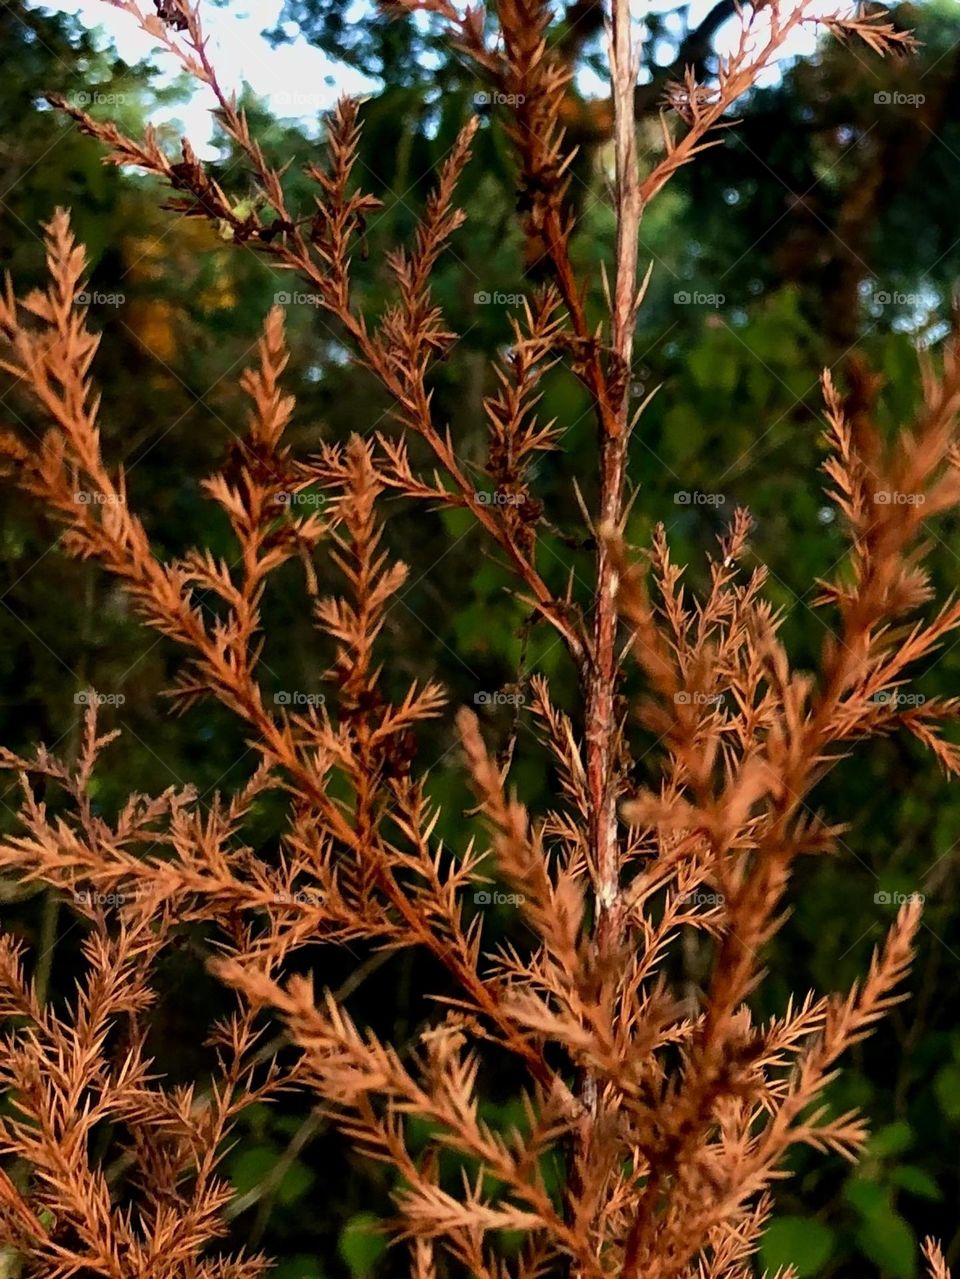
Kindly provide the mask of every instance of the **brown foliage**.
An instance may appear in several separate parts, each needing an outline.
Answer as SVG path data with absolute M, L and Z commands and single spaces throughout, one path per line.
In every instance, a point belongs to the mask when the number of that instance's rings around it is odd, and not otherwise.
M 117 0 L 216 96 L 219 122 L 245 154 L 262 190 L 258 208 L 240 213 L 185 141 L 179 161 L 65 104 L 77 124 L 109 147 L 109 163 L 139 166 L 170 186 L 173 207 L 306 279 L 389 394 L 397 432 L 326 445 L 314 459 L 293 458 L 283 439 L 295 402 L 281 387 L 286 359 L 281 311 L 268 315 L 255 364 L 240 382 L 251 404 L 245 441 L 230 466 L 204 484 L 231 524 L 239 554 L 231 566 L 200 547 L 173 563 L 159 559 L 127 502 L 124 475 L 103 462 L 93 367 L 99 343 L 76 304 L 86 264 L 61 210 L 47 226 L 49 286 L 18 301 L 10 283 L 0 305 L 1 367 L 31 395 L 51 425 L 39 444 L 7 433 L 1 447 L 13 479 L 63 525 L 62 547 L 118 578 L 146 624 L 177 642 L 187 654 L 174 701 L 216 698 L 242 720 L 260 764 L 241 792 L 204 809 L 189 790 L 131 799 L 112 823 L 93 811 L 89 783 L 102 748 L 91 709 L 78 763 L 0 756 L 22 782 L 21 831 L 0 845 L 3 868 L 70 894 L 89 923 L 85 971 L 71 1007 L 55 1014 L 24 979 L 17 946 L 0 947 L 0 1013 L 10 1026 L 0 1069 L 13 1109 L 0 1119 L 3 1150 L 31 1169 L 26 1186 L 0 1179 L 2 1235 L 34 1276 L 255 1276 L 267 1262 L 215 1253 L 231 1191 L 216 1174 L 224 1138 L 241 1107 L 282 1087 L 306 1089 L 356 1148 L 400 1173 L 395 1236 L 410 1241 L 412 1273 L 428 1277 L 454 1260 L 475 1277 L 574 1273 L 584 1279 L 739 1279 L 748 1275 L 786 1153 L 797 1143 L 855 1158 L 866 1136 L 862 1120 L 819 1101 L 841 1058 L 899 998 L 921 912 L 906 904 L 862 980 L 842 994 L 798 997 L 769 1024 L 749 1010 L 797 857 L 832 850 L 837 831 L 807 804 L 817 780 L 863 739 L 904 729 L 929 746 L 949 774 L 960 771 L 958 750 L 941 735 L 959 704 L 936 698 L 906 709 L 892 693 L 960 621 L 955 599 L 930 612 L 923 522 L 960 503 L 956 425 L 960 399 L 960 344 L 955 336 L 926 368 L 919 416 L 887 444 L 860 400 L 845 400 L 825 376 L 831 493 L 849 532 L 849 558 L 819 597 L 835 618 L 816 678 L 791 669 L 759 569 L 742 571 L 750 519 L 738 511 L 699 599 L 687 594 L 661 529 L 642 555 L 624 545 L 626 444 L 638 418 L 627 388 L 639 287 L 636 232 L 645 205 L 704 145 L 812 6 L 744 12 L 741 44 L 709 87 L 688 76 L 669 91 L 662 160 L 642 177 L 633 138 L 634 55 L 624 0 L 614 3 L 611 48 L 619 233 L 608 324 L 592 330 L 570 257 L 560 110 L 566 74 L 543 43 L 549 13 L 542 0 L 502 2 L 497 43 L 489 43 L 482 12 L 438 0 L 402 0 L 441 17 L 455 41 L 518 105 L 507 126 L 517 154 L 521 217 L 540 245 L 552 281 L 525 311 L 487 406 L 490 477 L 516 500 L 500 505 L 482 501 L 430 399 L 429 371 L 455 342 L 431 293 L 431 269 L 463 217 L 454 200 L 474 129 L 466 126 L 442 167 L 412 243 L 389 256 L 397 298 L 373 329 L 351 303 L 350 254 L 374 200 L 356 187 L 357 106 L 344 101 L 329 122 L 328 164 L 309 168 L 319 194 L 308 213 L 288 209 L 282 183 L 209 65 L 197 11 L 182 0 L 164 0 L 147 16 L 133 0 Z M 466 709 L 457 724 L 490 846 L 442 847 L 415 752 L 417 728 L 445 705 L 440 684 L 412 685 L 398 702 L 383 691 L 376 652 L 385 610 L 408 572 L 382 549 L 383 493 L 470 511 L 515 575 L 520 598 L 564 641 L 581 682 L 582 723 L 569 719 L 537 676 L 530 711 L 557 773 L 555 810 L 531 820 Z M 537 565 L 542 508 L 530 490 L 530 461 L 557 438 L 538 412 L 538 382 L 560 360 L 587 386 L 597 414 L 600 505 L 587 518 L 598 547 L 592 608 L 552 591 Z M 213 920 L 222 930 L 214 971 L 239 997 L 239 1013 L 217 1033 L 220 1067 L 209 1091 L 168 1087 L 152 1075 L 143 1047 L 152 968 L 176 921 Z M 288 972 L 292 953 L 317 940 L 429 951 L 458 990 L 409 1054 L 357 1026 L 341 999 Z M 299 557 L 318 630 L 334 641 L 337 707 L 267 707 L 258 681 L 264 592 L 276 568 Z M 492 1046 L 511 1054 L 526 1086 L 524 1127 L 502 1134 L 478 1117 L 477 1070 Z M 464 900 L 493 871 L 513 891 L 534 945 L 490 951 Z M 660 785 L 637 793 L 629 781 L 629 740 L 617 690 L 627 662 L 639 664 L 648 691 L 636 712 L 662 748 Z M 270 860 L 243 842 L 251 802 L 269 789 L 290 800 L 281 857 Z M 681 999 L 664 966 L 686 929 L 710 939 L 711 965 L 703 992 Z M 127 1134 L 124 1207 L 91 1150 L 91 1130 L 108 1120 Z M 288 1072 L 256 1048 L 254 1020 L 270 1009 L 300 1056 Z M 828 25 L 882 48 L 904 40 L 881 20 L 860 16 Z M 319 599 L 311 558 L 323 546 L 343 576 L 343 594 Z M 523 1232 L 527 1244 L 514 1262 L 500 1259 L 488 1235 L 500 1228 Z M 485 1173 L 454 1187 L 440 1176 L 444 1150 Z M 322 512 L 303 515 L 284 498 L 315 484 L 330 497 Z M 38 776 L 71 801 L 57 816 L 32 790 Z M 406 1119 L 429 1121 L 427 1153 L 410 1153 Z M 415 470 L 406 447 L 413 437 L 434 456 L 432 473 Z M 552 1152 L 566 1165 L 561 1190 L 549 1189 L 543 1167 Z M 947 1279 L 943 1257 L 931 1241 L 926 1251 L 933 1279 Z M 217 618 L 198 608 L 199 589 L 222 602 Z

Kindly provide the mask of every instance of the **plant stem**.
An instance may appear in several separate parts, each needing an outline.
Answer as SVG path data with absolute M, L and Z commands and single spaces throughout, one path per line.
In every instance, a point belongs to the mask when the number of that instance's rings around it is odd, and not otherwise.
M 641 205 L 640 201 L 633 106 L 636 64 L 631 43 L 629 0 L 614 0 L 610 36 L 610 61 L 615 121 L 617 233 L 615 291 L 611 319 L 611 345 L 623 388 L 613 416 L 600 419 L 600 487 L 596 589 L 594 607 L 593 660 L 588 670 L 586 742 L 588 787 L 590 796 L 589 837 L 596 875 L 597 907 L 596 937 L 601 957 L 608 957 L 618 945 L 623 923 L 617 826 L 617 731 L 616 716 L 618 576 L 608 537 L 619 529 L 623 518 L 625 469 L 629 426 L 629 371 L 637 306 L 637 239 Z
M 615 115 L 616 195 L 617 223 L 615 290 L 610 319 L 611 344 L 610 367 L 597 400 L 599 435 L 599 497 L 596 581 L 593 612 L 592 649 L 584 665 L 586 722 L 585 736 L 588 813 L 588 849 L 593 868 L 596 898 L 595 939 L 599 981 L 606 985 L 615 969 L 615 957 L 621 945 L 625 913 L 621 888 L 617 806 L 619 791 L 620 744 L 616 700 L 617 683 L 618 575 L 611 540 L 622 526 L 629 419 L 629 373 L 637 306 L 637 237 L 641 209 L 632 100 L 638 71 L 632 50 L 629 0 L 614 0 L 610 36 L 610 66 Z M 584 1190 L 579 1168 L 589 1165 L 599 1097 L 598 1082 L 590 1070 L 581 1071 L 577 1091 L 585 1112 L 570 1147 L 568 1169 L 571 1199 L 575 1200 Z

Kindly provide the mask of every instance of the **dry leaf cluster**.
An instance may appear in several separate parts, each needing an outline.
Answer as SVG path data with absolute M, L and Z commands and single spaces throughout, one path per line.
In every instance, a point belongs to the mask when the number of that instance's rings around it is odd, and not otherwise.
M 759 568 L 744 569 L 750 519 L 738 511 L 714 559 L 705 596 L 690 595 L 661 530 L 643 553 L 626 546 L 628 442 L 644 408 L 630 403 L 632 336 L 644 289 L 637 270 L 637 231 L 646 203 L 730 121 L 729 110 L 800 24 L 818 22 L 812 2 L 743 10 L 741 42 L 709 86 L 686 79 L 667 94 L 660 161 L 640 174 L 632 112 L 637 69 L 626 3 L 614 0 L 609 35 L 615 129 L 617 244 L 607 321 L 594 328 L 572 259 L 561 104 L 568 73 L 549 50 L 546 0 L 501 0 L 495 17 L 445 0 L 401 0 L 447 26 L 452 42 L 512 104 L 505 123 L 516 153 L 520 216 L 549 282 L 522 315 L 488 401 L 488 479 L 510 502 L 486 502 L 431 399 L 431 369 L 456 343 L 430 290 L 433 266 L 464 218 L 454 202 L 475 126 L 466 127 L 442 166 L 412 242 L 389 255 L 397 299 L 372 327 L 352 301 L 350 257 L 377 202 L 357 185 L 358 106 L 344 101 L 329 120 L 326 163 L 310 165 L 315 207 L 290 210 L 283 184 L 210 65 L 198 9 L 182 0 L 115 0 L 215 96 L 219 122 L 255 172 L 260 199 L 235 203 L 185 140 L 179 158 L 60 102 L 115 164 L 141 168 L 170 189 L 169 207 L 306 280 L 390 396 L 395 429 L 325 444 L 314 458 L 294 457 L 283 437 L 296 405 L 282 384 L 287 357 L 280 309 L 268 315 L 254 365 L 241 378 L 250 411 L 242 448 L 204 487 L 234 530 L 235 563 L 199 548 L 172 563 L 159 558 L 128 500 L 124 473 L 104 462 L 94 368 L 99 342 L 77 302 L 86 263 L 61 210 L 47 226 L 48 288 L 18 299 L 10 282 L 0 303 L 1 365 L 50 423 L 41 442 L 7 431 L 0 445 L 10 477 L 62 526 L 62 549 L 117 578 L 145 623 L 182 647 L 185 663 L 173 697 L 180 706 L 214 697 L 241 719 L 260 763 L 241 791 L 204 806 L 188 789 L 135 797 L 109 820 L 90 801 L 102 738 L 91 708 L 78 761 L 0 755 L 22 784 L 20 830 L 0 843 L 3 870 L 63 892 L 88 922 L 85 962 L 71 1005 L 54 1010 L 36 995 L 16 944 L 0 944 L 4 1156 L 30 1176 L 0 1175 L 0 1225 L 7 1258 L 29 1276 L 206 1279 L 263 1274 L 267 1258 L 222 1255 L 230 1192 L 217 1167 L 242 1107 L 287 1087 L 311 1099 L 357 1149 L 397 1170 L 395 1240 L 409 1244 L 411 1274 L 619 1279 L 747 1279 L 789 1149 L 798 1143 L 856 1158 L 866 1132 L 857 1114 L 837 1114 L 821 1099 L 843 1056 L 901 996 L 920 908 L 907 904 L 860 982 L 844 993 L 798 996 L 770 1023 L 750 1013 L 767 943 L 781 925 L 795 859 L 832 850 L 838 832 L 807 803 L 819 778 L 866 738 L 905 730 L 922 740 L 953 775 L 960 757 L 942 732 L 958 715 L 954 699 L 907 705 L 892 695 L 960 622 L 956 599 L 932 608 L 923 524 L 959 504 L 960 342 L 925 364 L 923 406 L 892 442 L 883 438 L 868 408 L 824 379 L 830 492 L 849 533 L 849 556 L 819 596 L 831 624 L 817 676 L 792 670 Z M 392 701 L 381 681 L 377 635 L 408 568 L 389 559 L 382 534 L 389 496 L 470 512 L 514 576 L 523 605 L 563 640 L 580 681 L 581 715 L 569 718 L 535 675 L 528 710 L 555 775 L 553 810 L 532 819 L 468 710 L 456 716 L 464 758 L 489 839 L 444 848 L 417 753 L 418 729 L 446 705 L 440 683 L 417 684 Z M 600 504 L 584 516 L 598 549 L 590 606 L 549 586 L 538 547 L 545 513 L 531 486 L 530 464 L 558 440 L 537 404 L 543 375 L 560 363 L 584 383 L 595 407 Z M 220 931 L 216 975 L 236 992 L 238 1012 L 215 1033 L 219 1066 L 210 1088 L 175 1088 L 153 1074 L 144 1050 L 155 963 L 180 924 L 212 920 Z M 290 971 L 293 955 L 314 942 L 425 949 L 458 990 L 408 1053 L 353 1022 L 346 998 Z M 337 704 L 285 710 L 267 702 L 261 686 L 262 606 L 272 573 L 299 559 L 318 631 L 331 650 Z M 511 1055 L 527 1120 L 503 1133 L 478 1115 L 478 1078 L 486 1053 Z M 662 753 L 659 785 L 637 792 L 620 683 L 633 663 L 647 690 L 635 713 Z M 492 881 L 509 887 L 533 943 L 491 950 L 471 895 Z M 286 797 L 289 818 L 277 856 L 244 842 L 250 806 L 268 790 Z M 703 989 L 678 991 L 667 960 L 692 935 L 710 958 Z M 884 49 L 905 42 L 883 19 L 857 13 L 826 25 Z M 283 1072 L 256 1032 L 268 1012 L 299 1055 Z M 101 1166 L 94 1136 L 110 1124 L 126 1150 L 119 1166 Z M 322 554 L 341 572 L 341 594 L 320 598 L 313 565 Z M 319 512 L 283 500 L 314 485 L 329 498 Z M 507 1259 L 496 1248 L 499 1230 L 522 1232 L 521 1252 Z M 411 1153 L 410 1117 L 428 1122 L 428 1148 Z M 947 1279 L 944 1257 L 928 1242 L 930 1275 Z

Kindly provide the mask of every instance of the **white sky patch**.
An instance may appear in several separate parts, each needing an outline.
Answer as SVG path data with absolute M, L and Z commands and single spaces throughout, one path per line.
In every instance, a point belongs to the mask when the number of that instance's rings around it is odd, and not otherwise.
M 781 76 L 781 64 L 813 53 L 823 30 L 811 22 L 792 31 L 766 71 L 756 78 L 755 85 L 760 88 L 777 84 Z M 669 64 L 677 52 L 674 39 L 679 40 L 685 35 L 682 21 L 676 10 L 679 0 L 654 0 L 650 3 L 637 1 L 630 8 L 636 17 L 638 39 L 644 35 L 644 17 L 653 13 L 669 15 L 666 25 L 673 39 L 666 40 L 654 51 L 656 59 L 663 65 Z M 737 49 L 742 21 L 734 14 L 720 28 L 713 42 L 715 51 L 722 56 L 729 56 Z M 590 97 L 609 97 L 609 85 L 591 69 L 585 68 L 578 73 L 577 84 L 581 92 Z M 691 0 L 687 15 L 689 30 L 693 30 L 708 16 L 716 0 Z M 821 0 L 816 5 L 806 4 L 810 15 L 833 15 L 850 10 L 853 6 L 843 0 Z M 762 14 L 755 22 L 754 48 L 769 32 L 769 18 Z M 783 7 L 784 14 L 792 11 L 793 6 L 786 2 Z M 649 75 L 642 74 L 641 79 L 650 79 Z
M 312 131 L 320 113 L 330 109 L 341 94 L 361 95 L 377 92 L 377 84 L 350 68 L 335 63 L 292 28 L 293 41 L 274 47 L 261 34 L 278 23 L 284 0 L 251 0 L 245 5 L 205 6 L 203 17 L 213 63 L 225 88 L 238 88 L 246 82 L 278 118 L 297 121 Z M 63 0 L 62 4 L 33 2 L 42 11 L 76 14 L 87 29 L 99 28 L 128 63 L 149 57 L 161 72 L 161 79 L 173 79 L 177 71 L 168 55 L 158 50 L 151 38 L 139 30 L 132 19 L 103 0 Z M 190 102 L 157 110 L 154 117 L 156 123 L 178 122 L 203 155 L 213 150 L 205 145 L 212 136 L 210 95 L 199 86 Z M 794 33 L 777 57 L 777 62 L 811 53 L 815 45 L 816 31 L 811 25 Z M 606 96 L 610 90 L 604 80 L 587 69 L 577 78 L 580 89 L 588 96 Z M 730 52 L 737 42 L 738 20 L 734 17 L 718 33 L 716 48 L 722 54 Z M 710 10 L 715 0 L 691 0 L 689 22 L 694 28 Z M 837 12 L 843 5 L 834 0 L 823 0 L 819 12 Z M 775 83 L 780 73 L 774 66 L 761 78 L 760 83 Z M 676 0 L 655 0 L 655 8 L 665 12 L 675 6 Z
M 250 3 L 222 8 L 205 5 L 203 15 L 204 29 L 210 40 L 210 55 L 222 85 L 229 90 L 248 84 L 278 118 L 295 120 L 314 128 L 319 114 L 331 108 L 341 94 L 361 95 L 375 91 L 376 85 L 352 69 L 332 62 L 324 53 L 298 34 L 291 42 L 274 47 L 261 34 L 278 23 L 284 0 L 254 0 Z M 67 0 L 63 3 L 34 3 L 40 11 L 75 14 L 87 29 L 100 28 L 126 62 L 150 59 L 161 73 L 161 80 L 174 80 L 179 69 L 168 54 L 160 50 L 129 15 L 114 8 L 104 0 Z M 198 148 L 209 140 L 214 129 L 208 112 L 213 104 L 209 93 L 200 86 L 191 101 L 156 111 L 154 123 L 179 122 Z M 151 11 L 149 0 L 145 0 L 144 11 Z

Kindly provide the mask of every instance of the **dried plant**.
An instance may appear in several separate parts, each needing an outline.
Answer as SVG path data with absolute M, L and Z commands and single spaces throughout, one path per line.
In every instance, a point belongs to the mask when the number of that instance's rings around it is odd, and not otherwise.
M 266 1261 L 217 1255 L 230 1189 L 216 1174 L 225 1136 L 240 1108 L 282 1086 L 304 1090 L 357 1149 L 397 1170 L 395 1237 L 410 1243 L 412 1274 L 575 1275 L 582 1279 L 740 1279 L 749 1275 L 787 1152 L 799 1144 L 856 1158 L 866 1126 L 822 1100 L 841 1058 L 900 997 L 921 909 L 908 902 L 862 979 L 845 993 L 798 996 L 770 1023 L 751 1014 L 766 945 L 780 927 L 795 859 L 835 848 L 838 830 L 808 805 L 816 782 L 861 740 L 906 729 L 955 775 L 960 755 L 942 731 L 957 718 L 957 699 L 905 705 L 896 690 L 960 622 L 960 601 L 930 611 L 924 522 L 959 505 L 960 339 L 926 361 L 917 419 L 887 442 L 861 396 L 845 398 L 825 376 L 830 492 L 849 533 L 849 555 L 818 599 L 833 619 L 817 677 L 791 669 L 760 568 L 744 571 L 750 519 L 740 510 L 720 546 L 703 599 L 687 594 L 661 529 L 642 554 L 627 546 L 627 443 L 643 412 L 629 396 L 633 333 L 646 282 L 638 281 L 638 225 L 648 202 L 730 122 L 730 108 L 801 24 L 818 22 L 885 51 L 909 42 L 875 14 L 819 19 L 810 0 L 743 10 L 741 40 L 709 86 L 687 77 L 666 95 L 661 160 L 640 174 L 632 118 L 637 66 L 626 0 L 613 0 L 609 38 L 615 145 L 617 242 L 607 324 L 592 328 L 572 258 L 561 104 L 568 73 L 546 45 L 546 0 L 500 0 L 494 39 L 485 12 L 439 0 L 401 0 L 433 16 L 507 98 L 525 232 L 549 281 L 524 313 L 488 401 L 489 477 L 511 502 L 485 502 L 431 401 L 430 370 L 456 343 L 430 291 L 434 265 L 463 218 L 454 201 L 475 126 L 466 126 L 444 162 L 411 244 L 388 257 L 397 299 L 372 328 L 351 299 L 351 254 L 376 201 L 355 185 L 358 107 L 343 101 L 328 123 L 328 164 L 310 166 L 316 207 L 290 210 L 283 184 L 211 67 L 196 6 L 115 0 L 216 97 L 218 121 L 257 175 L 258 199 L 234 201 L 184 140 L 180 159 L 59 102 L 117 165 L 140 167 L 172 189 L 170 207 L 305 279 L 390 396 L 396 430 L 326 445 L 314 459 L 295 458 L 283 440 L 295 403 L 281 388 L 286 360 L 281 311 L 268 315 L 255 364 L 241 379 L 251 407 L 243 446 L 204 490 L 227 515 L 239 552 L 233 566 L 198 548 L 173 563 L 160 560 L 128 502 L 124 474 L 103 462 L 93 366 L 99 342 L 76 303 L 86 264 L 62 210 L 47 226 L 49 287 L 18 300 L 10 283 L 0 304 L 1 364 L 50 422 L 40 444 L 8 432 L 1 445 L 12 478 L 64 527 L 62 548 L 117 577 L 145 622 L 183 647 L 187 660 L 172 697 L 181 706 L 212 696 L 240 718 L 260 763 L 241 791 L 205 807 L 187 790 L 133 798 L 112 822 L 92 809 L 89 783 L 102 748 L 91 710 L 79 762 L 0 756 L 22 780 L 21 830 L 0 845 L 3 869 L 68 894 L 88 921 L 87 972 L 69 1009 L 54 1013 L 23 978 L 17 947 L 3 943 L 0 986 L 8 1034 L 1 1070 L 12 1106 L 1 1118 L 3 1150 L 26 1175 L 0 1179 L 3 1242 L 28 1275 L 198 1276 L 259 1274 Z M 535 675 L 529 712 L 556 771 L 555 809 L 531 819 L 467 709 L 456 717 L 465 761 L 490 842 L 444 849 L 416 755 L 418 727 L 445 707 L 440 684 L 412 685 L 398 702 L 385 692 L 376 653 L 386 610 L 408 572 L 383 549 L 383 494 L 470 512 L 514 575 L 523 605 L 562 639 L 580 679 L 580 716 L 570 719 Z M 590 605 L 552 589 L 539 567 L 544 508 L 531 489 L 531 461 L 558 442 L 537 404 L 543 375 L 562 361 L 590 392 L 598 429 L 599 506 L 585 517 L 598 550 Z M 171 939 L 172 922 L 205 921 L 220 930 L 212 970 L 241 1000 L 237 1017 L 216 1032 L 220 1066 L 207 1090 L 166 1088 L 143 1055 L 152 963 Z M 341 998 L 291 973 L 294 953 L 315 940 L 429 951 L 457 989 L 410 1053 L 357 1026 Z M 332 644 L 336 707 L 268 707 L 261 689 L 262 604 L 271 574 L 298 557 L 318 630 Z M 502 1133 L 478 1116 L 478 1070 L 487 1052 L 509 1053 L 524 1087 L 525 1124 Z M 489 950 L 467 895 L 492 877 L 510 887 L 534 944 Z M 631 736 L 619 686 L 633 663 L 647 690 L 635 712 L 661 748 L 659 783 L 639 792 L 631 782 Z M 279 857 L 244 842 L 249 806 L 266 790 L 286 797 L 289 814 Z M 667 961 L 690 931 L 703 935 L 710 968 L 702 992 L 678 992 Z M 299 1054 L 289 1070 L 256 1049 L 254 1021 L 269 1011 Z M 342 575 L 343 594 L 320 599 L 313 558 L 324 547 Z M 118 1170 L 98 1163 L 89 1135 L 109 1122 L 124 1153 Z M 317 484 L 329 495 L 322 512 L 303 515 L 283 497 Z M 521 1231 L 524 1248 L 508 1260 L 497 1251 L 496 1231 Z M 36 778 L 66 793 L 65 812 L 34 796 Z M 411 1153 L 409 1117 L 428 1122 L 427 1151 Z M 939 1247 L 926 1244 L 931 1276 L 948 1276 Z M 435 460 L 428 472 L 410 459 L 408 440 Z M 200 590 L 221 601 L 215 616 L 198 606 Z M 558 1187 L 545 1175 L 551 1159 L 564 1168 Z

